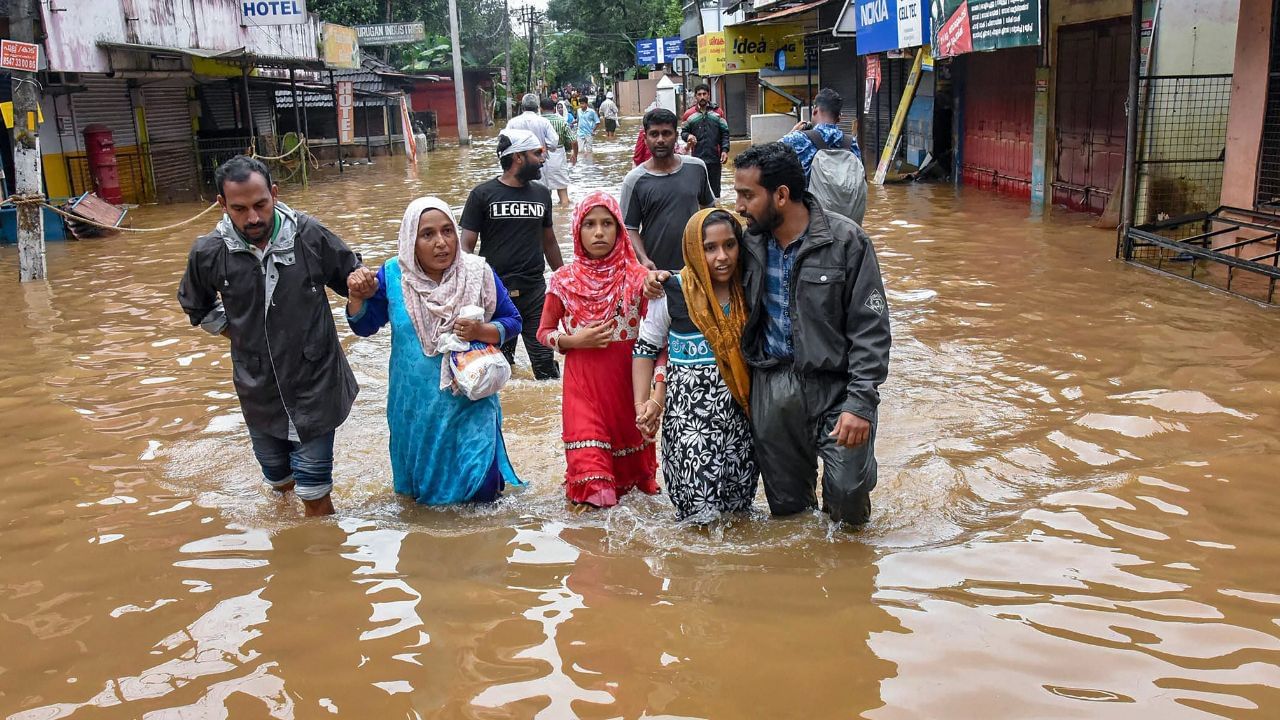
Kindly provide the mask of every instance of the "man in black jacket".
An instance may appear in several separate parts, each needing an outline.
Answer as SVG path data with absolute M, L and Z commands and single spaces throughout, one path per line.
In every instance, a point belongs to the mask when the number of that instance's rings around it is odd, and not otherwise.
M 736 210 L 750 222 L 743 246 L 743 276 L 748 316 L 741 340 L 746 360 L 753 367 L 750 406 L 757 456 L 772 514 L 788 515 L 816 507 L 817 458 L 823 461 L 822 506 L 833 520 L 857 526 L 870 519 L 870 492 L 876 483 L 878 470 L 874 452 L 880 384 L 886 379 L 891 341 L 888 311 L 878 263 L 870 240 L 858 225 L 839 215 L 825 213 L 811 196 L 806 195 L 804 170 L 792 148 L 777 142 L 750 147 L 735 159 Z
M 334 436 L 337 427 L 346 419 L 359 388 L 340 346 L 325 287 L 345 297 L 348 293 L 348 277 L 361 263 L 348 247 L 314 218 L 291 209 L 277 199 L 278 190 L 266 166 L 256 159 L 237 155 L 215 170 L 218 200 L 225 214 L 212 232 L 195 240 L 177 296 L 191 323 L 230 340 L 234 382 L 254 451 L 267 483 L 280 492 L 295 488 L 308 516 L 333 514 L 331 498 Z

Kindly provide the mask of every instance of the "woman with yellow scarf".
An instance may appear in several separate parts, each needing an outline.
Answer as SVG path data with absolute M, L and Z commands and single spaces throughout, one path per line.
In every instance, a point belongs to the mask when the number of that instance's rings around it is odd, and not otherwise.
M 751 374 L 742 354 L 740 337 L 747 318 L 739 262 L 743 228 L 729 212 L 712 208 L 697 212 L 686 225 L 683 242 L 685 268 L 664 283 L 665 298 L 650 302 L 633 355 L 633 381 L 638 426 L 648 435 L 656 434 L 659 415 L 662 421 L 662 470 L 669 495 L 680 519 L 695 523 L 710 522 L 724 513 L 749 511 L 756 492 L 758 477 L 748 415 Z M 666 377 L 654 377 L 656 360 L 664 348 L 669 353 Z

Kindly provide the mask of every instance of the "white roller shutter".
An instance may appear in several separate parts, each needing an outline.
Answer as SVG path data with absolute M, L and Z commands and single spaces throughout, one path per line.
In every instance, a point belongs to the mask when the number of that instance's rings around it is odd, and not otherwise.
M 175 196 L 187 195 L 195 191 L 195 151 L 187 83 L 148 84 L 143 90 L 147 133 L 153 176 L 157 193 L 162 199 Z
M 96 77 L 85 74 L 82 81 L 88 90 L 72 94 L 73 111 L 75 116 L 77 149 L 84 150 L 83 129 L 92 124 L 102 124 L 112 129 L 115 147 L 122 148 L 138 145 L 127 83 L 124 79 Z

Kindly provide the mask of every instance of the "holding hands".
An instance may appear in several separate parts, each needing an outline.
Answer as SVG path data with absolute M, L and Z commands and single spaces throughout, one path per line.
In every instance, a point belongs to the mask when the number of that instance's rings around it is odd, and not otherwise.
M 374 296 L 378 288 L 377 276 L 375 272 L 366 267 L 361 266 L 355 269 L 347 278 L 348 294 L 349 300 L 367 300 Z

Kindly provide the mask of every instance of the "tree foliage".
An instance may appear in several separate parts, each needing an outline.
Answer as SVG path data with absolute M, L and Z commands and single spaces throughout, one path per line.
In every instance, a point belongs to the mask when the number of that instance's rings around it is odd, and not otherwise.
M 613 0 L 607 3 L 596 0 L 548 0 L 547 15 L 550 25 L 545 34 L 547 66 L 550 79 L 556 83 L 580 81 L 599 71 L 599 65 L 604 64 L 612 75 L 635 65 L 635 40 L 677 35 L 682 18 L 680 0 Z
M 634 65 L 636 40 L 677 35 L 682 18 L 680 0 L 549 0 L 544 21 L 535 34 L 535 71 L 555 87 L 566 82 L 582 82 L 598 74 L 601 63 L 614 75 Z M 309 9 L 326 21 L 346 25 L 422 21 L 428 37 L 424 42 L 390 48 L 390 61 L 396 66 L 412 70 L 441 69 L 452 66 L 447 0 L 309 0 Z M 458 0 L 463 63 L 467 67 L 505 65 L 504 0 Z M 511 43 L 512 77 L 517 88 L 525 88 L 529 49 L 522 28 L 515 27 Z M 512 0 L 513 10 L 525 0 Z
M 449 49 L 451 45 L 448 17 L 448 0 L 309 0 L 309 10 L 318 14 L 323 20 L 349 26 L 385 22 L 424 22 L 427 38 L 424 42 L 391 47 L 391 62 L 396 65 L 423 69 L 449 67 L 452 63 Z M 458 0 L 463 63 L 467 67 L 494 65 L 504 63 L 503 0 Z M 446 46 L 443 54 L 439 50 L 441 45 Z

